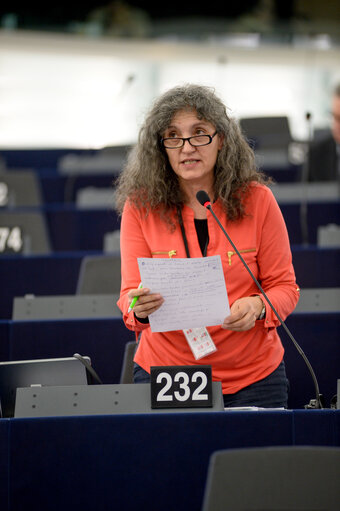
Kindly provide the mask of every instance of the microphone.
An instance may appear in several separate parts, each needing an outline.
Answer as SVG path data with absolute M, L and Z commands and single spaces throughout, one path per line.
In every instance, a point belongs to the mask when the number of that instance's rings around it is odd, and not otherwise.
M 312 377 L 315 386 L 316 400 L 312 399 L 308 405 L 305 405 L 305 408 L 322 409 L 322 397 L 319 391 L 319 386 L 313 369 L 308 359 L 300 346 L 297 342 L 288 328 L 272 304 L 270 300 L 260 284 L 252 272 L 242 256 L 217 217 L 212 208 L 209 196 L 204 190 L 197 191 L 196 197 L 199 203 L 211 212 L 211 213 L 243 264 L 258 288 L 261 292 L 267 302 L 291 340 L 302 357 L 308 368 Z

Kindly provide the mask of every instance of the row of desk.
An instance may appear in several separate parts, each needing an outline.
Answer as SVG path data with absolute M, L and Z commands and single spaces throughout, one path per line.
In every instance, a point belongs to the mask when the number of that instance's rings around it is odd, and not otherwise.
M 107 384 L 115 384 L 120 382 L 126 342 L 135 340 L 134 333 L 126 328 L 121 318 L 108 318 L 26 321 L 0 320 L 0 359 L 4 361 L 49 358 L 70 357 L 76 352 L 90 357 L 94 368 L 103 382 Z M 319 383 L 320 391 L 324 395 L 326 407 L 330 407 L 331 398 L 337 393 L 337 381 L 340 377 L 340 352 L 339 348 L 340 312 L 330 313 L 297 313 L 287 317 L 286 324 L 311 363 Z M 303 408 L 316 395 L 312 377 L 302 357 L 282 327 L 279 327 L 278 331 L 285 349 L 286 370 L 290 383 L 289 408 Z
M 69 175 L 61 174 L 55 170 L 46 170 L 41 172 L 37 171 L 38 183 L 43 204 L 59 204 L 63 203 L 76 202 L 77 193 L 84 188 L 108 188 L 112 187 L 116 178 L 119 173 L 119 169 L 113 169 L 112 173 L 105 173 L 93 171 L 87 174 L 81 174 Z M 270 169 L 266 172 L 274 178 L 276 182 L 281 183 L 297 182 L 300 174 L 295 169 L 277 170 Z
M 71 295 L 76 293 L 77 285 L 81 263 L 84 257 L 90 255 L 95 256 L 100 255 L 101 251 L 69 251 L 40 256 L 0 256 L 0 280 L 1 284 L 0 299 L 0 319 L 10 319 L 12 315 L 13 297 L 29 294 L 40 295 Z M 297 278 L 298 285 L 302 288 L 333 288 L 340 287 L 340 274 L 337 270 L 340 263 L 340 248 L 319 248 L 315 246 L 304 247 L 292 245 L 293 262 Z
M 340 446 L 340 410 L 302 410 L 316 394 L 312 378 L 302 358 L 281 326 L 279 330 L 285 349 L 285 364 L 291 388 L 288 411 L 242 411 L 95 416 L 0 420 L 0 500 L 3 510 L 44 509 L 50 511 L 99 509 L 103 511 L 144 509 L 170 511 L 200 511 L 210 455 L 216 450 L 243 447 L 298 445 Z M 85 255 L 102 253 L 104 234 L 119 228 L 119 219 L 111 209 L 78 209 L 74 203 L 77 190 L 87 186 L 110 186 L 112 175 L 61 175 L 57 170 L 58 160 L 71 151 L 66 149 L 45 151 L 2 151 L 8 169 L 18 167 L 36 168 L 45 204 L 39 210 L 47 223 L 51 247 L 50 255 L 0 256 L 0 360 L 15 360 L 68 357 L 76 353 L 90 356 L 93 366 L 105 384 L 119 383 L 126 343 L 134 339 L 134 334 L 125 327 L 121 318 L 27 321 L 11 321 L 13 297 L 27 294 L 44 295 L 73 295 L 76 291 L 81 261 Z M 333 223 L 340 224 L 340 206 L 337 201 L 308 204 L 309 247 L 301 246 L 302 240 L 299 203 L 283 204 L 281 208 L 286 222 L 292 246 L 294 267 L 300 287 L 340 287 L 340 276 L 338 271 L 340 249 L 320 249 L 315 246 L 318 226 Z M 327 407 L 335 394 L 340 364 L 339 336 L 340 328 L 340 313 L 295 314 L 285 322 L 308 357 L 314 370 Z M 300 167 L 267 170 L 277 182 L 294 182 L 300 179 Z M 75 155 L 85 155 L 86 151 L 75 151 Z
M 43 207 L 26 209 L 22 208 L 6 212 L 6 216 L 21 212 L 25 214 L 34 211 L 38 212 L 45 221 L 52 251 L 102 250 L 104 235 L 120 228 L 120 218 L 114 210 L 109 208 L 99 209 L 79 209 L 73 204 L 60 204 L 56 205 L 47 205 Z M 340 225 L 340 201 L 317 202 L 309 203 L 307 209 L 308 243 L 313 245 L 317 244 L 317 237 L 318 227 L 330 224 Z M 279 205 L 285 220 L 291 244 L 295 245 L 304 243 L 303 227 L 300 221 L 300 203 L 287 203 Z M 0 212 L 0 223 L 2 217 Z
M 102 155 L 112 155 L 113 159 L 124 162 L 129 146 L 123 146 L 102 151 L 94 149 L 61 148 L 49 149 L 23 149 L 19 150 L 13 149 L 1 150 L 0 156 L 9 170 L 17 168 L 24 169 L 33 169 L 38 174 L 42 176 L 54 175 L 61 174 L 65 158 L 82 159 L 90 159 Z M 265 165 L 262 170 L 279 182 L 296 182 L 301 180 L 302 164 L 289 163 L 289 164 Z M 93 172 L 99 174 L 99 169 L 94 167 Z M 120 170 L 117 166 L 113 165 L 114 170 L 118 171 Z M 86 168 L 86 173 L 90 174 L 87 163 Z M 78 175 L 82 173 L 81 167 L 79 169 Z M 73 175 L 78 174 L 73 171 Z
M 32 419 L 0 419 L 0 496 L 1 508 L 5 511 L 19 511 L 25 509 L 35 509 L 53 511 L 69 511 L 98 509 L 102 511 L 146 509 L 153 511 L 201 511 L 210 455 L 217 450 L 250 447 L 306 445 L 313 446 L 340 446 L 340 410 L 295 410 L 291 411 L 236 411 L 126 415 L 68 417 Z

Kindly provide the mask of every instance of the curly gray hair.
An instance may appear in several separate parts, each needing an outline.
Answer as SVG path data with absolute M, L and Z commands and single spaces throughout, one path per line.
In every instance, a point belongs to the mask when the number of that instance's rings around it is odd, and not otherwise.
M 116 210 L 121 213 L 126 200 L 130 201 L 138 208 L 152 209 L 158 208 L 164 221 L 171 224 L 169 212 L 175 207 L 183 205 L 184 199 L 178 180 L 169 163 L 165 149 L 161 146 L 161 138 L 170 124 L 173 117 L 178 111 L 189 110 L 194 110 L 199 119 L 203 119 L 214 125 L 218 133 L 224 136 L 223 145 L 218 155 L 214 171 L 214 198 L 221 199 L 229 219 L 236 220 L 244 216 L 243 200 L 252 181 L 266 182 L 265 176 L 257 170 L 253 151 L 243 135 L 237 122 L 228 115 L 226 107 L 210 87 L 192 84 L 174 87 L 163 94 L 155 101 L 140 130 L 137 144 L 129 154 L 126 165 L 116 182 Z

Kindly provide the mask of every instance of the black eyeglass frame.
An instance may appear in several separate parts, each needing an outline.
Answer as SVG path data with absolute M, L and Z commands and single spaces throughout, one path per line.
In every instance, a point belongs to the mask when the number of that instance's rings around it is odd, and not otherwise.
M 189 137 L 183 138 L 185 137 L 166 137 L 161 139 L 161 143 L 164 148 L 169 149 L 178 149 L 183 147 L 185 143 L 185 141 L 188 141 L 191 146 L 194 147 L 200 147 L 205 146 L 211 144 L 213 139 L 218 132 L 217 131 L 212 135 L 207 134 L 201 135 L 197 135 Z M 191 143 L 191 139 L 195 138 L 202 137 L 202 136 L 210 138 L 208 142 L 204 144 L 195 145 Z M 179 145 L 175 147 L 168 147 L 164 145 L 164 141 L 166 141 L 167 140 L 181 140 L 183 145 Z

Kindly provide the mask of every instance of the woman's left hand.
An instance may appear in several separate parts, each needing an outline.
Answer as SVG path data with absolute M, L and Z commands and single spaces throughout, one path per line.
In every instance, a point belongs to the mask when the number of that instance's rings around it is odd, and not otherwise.
M 254 327 L 257 319 L 261 313 L 263 305 L 262 299 L 258 296 L 251 296 L 238 299 L 233 303 L 230 309 L 231 314 L 223 320 L 222 328 L 235 331 L 246 331 Z

